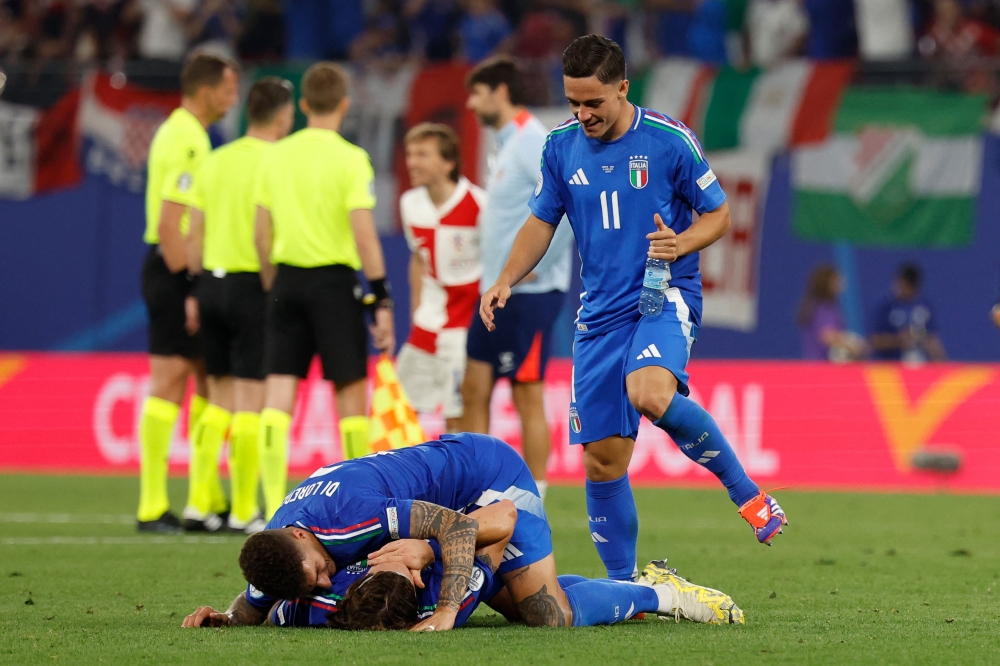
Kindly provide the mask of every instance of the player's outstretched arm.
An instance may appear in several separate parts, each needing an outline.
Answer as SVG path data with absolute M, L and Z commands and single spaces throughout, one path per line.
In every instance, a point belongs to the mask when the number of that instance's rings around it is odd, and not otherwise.
M 673 261 L 680 257 L 702 250 L 723 237 L 731 228 L 731 217 L 728 203 L 724 202 L 721 206 L 700 216 L 687 230 L 674 236 L 672 231 L 664 226 L 659 214 L 654 215 L 654 222 L 658 230 L 646 236 L 651 241 L 648 257 Z
M 437 540 L 441 550 L 443 570 L 438 605 L 433 615 L 413 627 L 412 631 L 438 631 L 452 629 L 469 583 L 473 569 L 479 524 L 475 519 L 438 505 L 417 501 L 412 503 L 409 538 L 433 538 Z
M 181 627 L 188 628 L 234 626 L 254 626 L 262 624 L 266 618 L 266 613 L 253 607 L 245 598 L 245 593 L 241 592 L 234 600 L 226 612 L 219 612 L 208 606 L 200 607 L 193 613 L 185 617 Z
M 481 301 L 480 315 L 488 330 L 494 330 L 494 309 L 504 307 L 513 287 L 530 273 L 542 259 L 551 242 L 557 227 L 542 220 L 532 214 L 528 218 L 517 234 L 507 261 L 496 283 L 484 292 Z

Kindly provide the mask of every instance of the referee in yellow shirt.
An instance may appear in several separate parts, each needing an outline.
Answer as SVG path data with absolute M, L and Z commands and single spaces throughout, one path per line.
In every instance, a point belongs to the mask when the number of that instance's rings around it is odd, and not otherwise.
M 188 270 L 199 277 L 196 292 L 199 304 L 200 333 L 208 378 L 208 404 L 193 432 L 188 502 L 182 516 L 184 528 L 190 531 L 217 531 L 225 527 L 223 516 L 227 508 L 218 473 L 219 453 L 229 431 L 229 463 L 232 503 L 228 518 L 229 531 L 253 533 L 264 528 L 257 501 L 259 416 L 264 400 L 264 346 L 266 301 L 260 278 L 260 265 L 254 242 L 256 205 L 254 195 L 257 171 L 270 144 L 286 136 L 295 122 L 291 82 L 269 76 L 253 84 L 246 100 L 247 135 L 209 154 L 200 169 L 193 189 L 195 201 L 188 238 Z
M 196 374 L 199 394 L 192 398 L 189 424 L 196 424 L 204 407 L 204 373 L 198 346 L 196 302 L 191 296 L 184 237 L 188 227 L 188 208 L 192 203 L 192 189 L 200 165 L 212 148 L 205 128 L 223 117 L 238 99 L 238 68 L 231 60 L 197 52 L 184 65 L 181 75 L 182 103 L 157 130 L 150 148 L 147 179 L 145 242 L 150 246 L 142 272 L 142 292 L 149 316 L 150 393 L 143 405 L 139 430 L 141 453 L 140 499 L 137 518 L 139 531 L 171 532 L 180 530 L 180 521 L 170 510 L 167 489 L 168 457 L 172 433 L 185 393 L 189 374 Z
M 362 289 L 355 274 L 362 268 L 374 294 L 374 324 L 371 329 L 376 348 L 392 351 L 394 347 L 392 305 L 381 245 L 371 212 L 375 205 L 373 168 L 366 152 L 342 138 L 338 133 L 350 104 L 346 73 L 336 64 L 321 62 L 310 67 L 302 78 L 300 107 L 308 119 L 307 127 L 274 144 L 260 169 L 257 190 L 257 244 L 265 288 L 270 287 L 265 362 L 267 374 L 265 408 L 261 413 L 260 462 L 267 517 L 274 513 L 286 494 L 287 438 L 299 380 L 305 377 L 314 354 L 319 353 L 325 378 L 334 382 L 344 455 L 349 458 L 368 453 L 368 423 L 366 411 L 367 338 Z

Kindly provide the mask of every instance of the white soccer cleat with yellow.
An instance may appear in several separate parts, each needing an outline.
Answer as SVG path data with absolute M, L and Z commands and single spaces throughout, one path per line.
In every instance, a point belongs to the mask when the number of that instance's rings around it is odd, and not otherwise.
M 666 559 L 651 561 L 643 570 L 636 583 L 652 587 L 656 592 L 661 604 L 656 613 L 662 620 L 672 616 L 678 622 L 681 617 L 694 622 L 714 624 L 744 624 L 745 620 L 742 610 L 738 608 L 732 598 L 717 590 L 693 584 L 676 574 L 676 569 L 667 568 Z

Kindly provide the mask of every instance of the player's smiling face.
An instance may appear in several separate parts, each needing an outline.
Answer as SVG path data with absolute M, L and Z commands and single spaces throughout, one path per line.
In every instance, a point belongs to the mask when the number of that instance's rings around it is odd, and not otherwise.
M 564 86 L 566 98 L 574 115 L 579 121 L 588 137 L 608 140 L 613 138 L 614 127 L 622 111 L 628 88 L 628 80 L 603 84 L 596 76 L 581 78 L 575 78 L 564 76 Z

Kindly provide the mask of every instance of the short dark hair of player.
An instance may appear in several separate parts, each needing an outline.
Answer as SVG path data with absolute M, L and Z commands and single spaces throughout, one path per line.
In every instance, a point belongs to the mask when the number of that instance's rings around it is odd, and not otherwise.
M 418 610 L 415 589 L 410 579 L 392 571 L 382 571 L 365 577 L 351 585 L 338 607 L 337 612 L 328 615 L 327 625 L 332 628 L 348 630 L 405 630 L 414 626 L 418 621 Z
M 322 61 L 310 66 L 303 75 L 301 86 L 302 96 L 307 102 L 311 112 L 322 115 L 334 112 L 348 93 L 348 75 L 342 67 L 334 63 Z
M 272 121 L 280 109 L 292 102 L 293 92 L 292 84 L 288 81 L 279 77 L 269 76 L 262 78 L 254 83 L 249 92 L 246 104 L 246 111 L 249 124 L 254 125 L 266 125 Z
M 898 278 L 915 290 L 919 289 L 922 279 L 922 272 L 918 265 L 912 264 L 903 264 L 898 271 Z
M 181 85 L 182 95 L 186 97 L 192 97 L 196 95 L 199 89 L 203 86 L 213 87 L 219 85 L 226 70 L 229 69 L 237 73 L 240 71 L 237 63 L 229 58 L 209 53 L 195 51 L 186 59 L 181 72 Z
M 619 45 L 612 40 L 599 35 L 592 34 L 576 38 L 565 50 L 562 57 L 562 74 L 570 78 L 587 78 L 595 75 L 602 84 L 617 83 L 625 79 L 627 73 L 625 57 Z
M 436 139 L 440 156 L 447 162 L 451 162 L 455 165 L 448 177 L 454 182 L 458 182 L 461 172 L 461 164 L 458 134 L 449 126 L 439 123 L 424 122 L 415 126 L 408 131 L 404 140 L 406 145 L 415 142 L 420 142 L 431 139 Z
M 466 78 L 466 88 L 470 89 L 477 84 L 484 84 L 494 91 L 502 84 L 506 85 L 510 103 L 516 106 L 525 106 L 528 102 L 528 97 L 522 74 L 513 61 L 504 57 L 495 57 L 482 62 L 469 72 Z
M 245 579 L 258 590 L 270 596 L 282 599 L 294 599 L 300 596 L 307 583 L 305 573 L 302 566 L 302 555 L 293 537 L 285 531 L 277 530 L 266 530 L 250 536 L 243 545 L 239 558 L 239 564 Z

